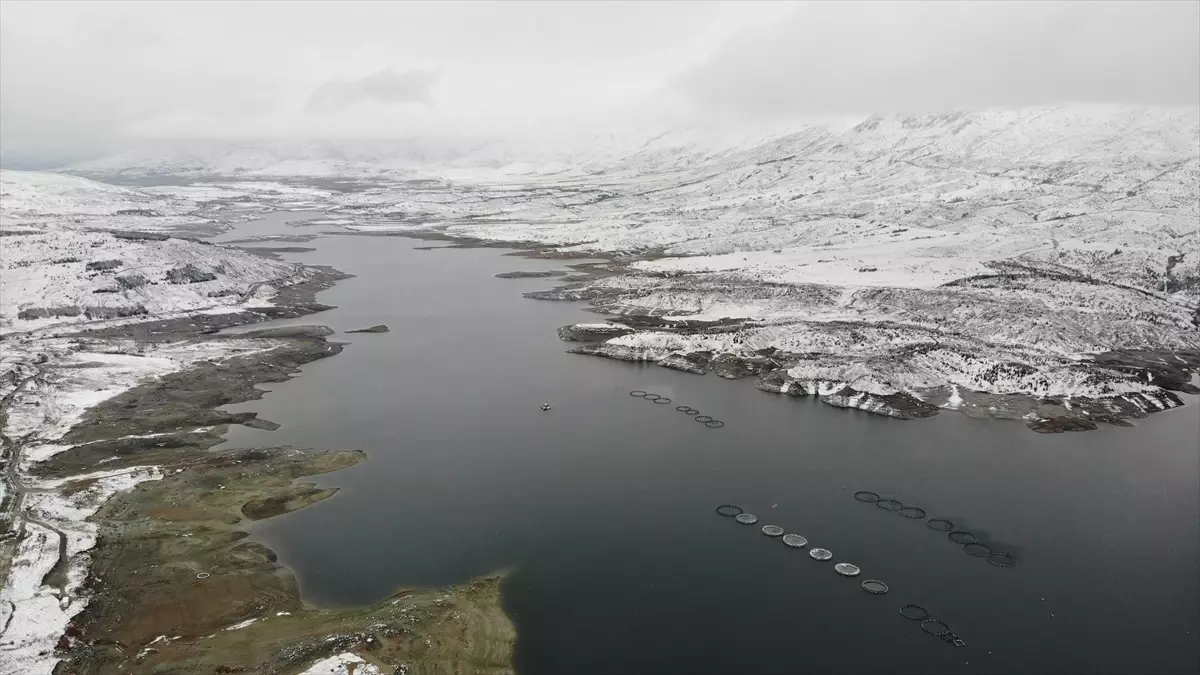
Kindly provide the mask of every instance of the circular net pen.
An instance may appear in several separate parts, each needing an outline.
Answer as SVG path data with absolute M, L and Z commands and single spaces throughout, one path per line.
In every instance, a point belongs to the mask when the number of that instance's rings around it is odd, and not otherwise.
M 686 412 L 693 410 L 688 406 L 684 405 L 680 405 L 675 408 L 677 411 Z M 698 410 L 697 413 L 698 415 Z
M 826 561 L 832 558 L 832 554 L 829 550 L 821 548 L 814 548 L 809 551 L 810 558 L 820 561 Z
M 987 557 L 993 554 L 993 550 L 985 544 L 978 542 L 964 544 L 963 549 L 967 554 L 977 557 Z
M 926 522 L 926 526 L 936 531 L 943 532 L 951 532 L 954 528 L 954 523 L 944 519 L 938 519 L 934 518 Z
M 884 594 L 888 592 L 889 588 L 884 582 L 877 580 L 866 580 L 862 582 L 861 587 L 863 591 L 873 594 Z
M 898 513 L 902 516 L 912 519 L 922 519 L 926 517 L 926 511 L 918 507 L 912 506 L 906 506 L 903 508 L 899 509 Z
M 964 545 L 971 544 L 978 542 L 978 537 L 969 531 L 964 531 L 956 530 L 950 532 L 947 536 L 953 542 Z
M 929 614 L 927 610 L 920 606 L 912 604 L 908 604 L 901 607 L 900 611 L 901 615 L 910 620 L 923 620 L 928 618 Z
M 720 515 L 726 517 L 737 517 L 745 512 L 738 506 L 730 504 L 722 504 L 716 508 L 716 512 Z
M 778 537 L 784 534 L 783 528 L 773 525 L 766 525 L 761 528 L 762 533 L 770 537 Z
M 921 621 L 921 629 L 928 634 L 940 637 L 950 632 L 950 627 L 940 620 L 933 618 L 927 618 Z
M 653 401 L 657 404 L 662 404 L 664 405 L 669 404 L 673 401 L 669 398 L 665 397 L 661 397 Z
M 890 499 L 880 499 L 875 502 L 875 505 L 879 508 L 889 511 L 898 511 L 906 507 L 901 501 Z
M 706 423 L 714 420 L 711 416 L 701 415 L 697 415 L 699 416 L 694 417 L 695 421 L 703 423 Z
M 987 560 L 990 564 L 1002 567 L 1014 567 L 1017 563 L 1016 557 L 1011 554 L 1003 552 L 994 552 L 987 556 Z
M 704 423 L 705 426 L 709 428 L 722 428 L 726 424 L 722 421 L 718 420 L 710 420 Z
M 783 536 L 782 541 L 786 546 L 794 548 L 800 548 L 805 546 L 808 544 L 808 540 L 803 536 L 795 534 L 787 534 Z
M 640 397 L 645 397 L 648 392 L 640 390 L 633 390 L 629 392 L 629 396 Z
M 650 401 L 657 401 L 663 397 L 656 394 L 650 393 L 643 396 L 644 399 Z
M 861 569 L 857 566 L 849 563 L 839 563 L 835 565 L 835 571 L 841 575 L 851 577 L 857 576 L 861 573 Z
M 758 518 L 752 514 L 746 513 L 741 513 L 735 517 L 736 522 L 746 525 L 752 525 L 758 522 Z
M 853 494 L 855 500 L 865 503 L 877 503 L 880 499 L 880 495 L 876 493 L 868 491 L 860 491 Z
M 682 412 L 684 412 L 690 415 L 699 415 L 701 411 L 699 409 L 691 408 L 690 408 Z

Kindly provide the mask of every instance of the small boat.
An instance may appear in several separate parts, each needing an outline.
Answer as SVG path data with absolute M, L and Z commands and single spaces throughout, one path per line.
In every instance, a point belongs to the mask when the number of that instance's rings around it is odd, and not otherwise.
M 544 403 L 539 407 L 544 411 L 548 411 L 552 408 L 551 407 L 548 403 Z

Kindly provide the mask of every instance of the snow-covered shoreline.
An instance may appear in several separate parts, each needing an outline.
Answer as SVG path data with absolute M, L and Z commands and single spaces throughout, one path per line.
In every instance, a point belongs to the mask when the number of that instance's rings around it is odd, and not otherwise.
M 0 248 L 0 341 L 0 435 L 4 471 L 0 498 L 7 535 L 0 544 L 0 674 L 50 674 L 59 660 L 54 653 L 69 623 L 89 602 L 83 584 L 90 568 L 89 550 L 96 544 L 97 526 L 87 520 L 115 494 L 163 475 L 158 466 L 91 471 L 55 480 L 36 477 L 41 464 L 73 446 L 60 440 L 92 407 L 149 380 L 204 362 L 213 362 L 272 349 L 270 340 L 170 341 L 69 337 L 77 331 L 170 317 L 269 309 L 278 290 L 310 279 L 312 272 L 302 267 L 177 235 L 207 221 L 197 203 L 65 176 L 4 171 L 0 192 Z

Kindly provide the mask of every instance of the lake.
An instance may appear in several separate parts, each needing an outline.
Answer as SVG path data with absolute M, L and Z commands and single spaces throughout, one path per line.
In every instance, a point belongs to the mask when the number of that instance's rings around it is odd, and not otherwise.
M 556 326 L 599 319 L 581 304 L 527 300 L 520 293 L 553 286 L 555 279 L 495 280 L 498 271 L 565 269 L 561 261 L 524 260 L 495 249 L 418 250 L 425 242 L 397 237 L 329 236 L 306 244 L 319 250 L 286 257 L 355 274 L 317 297 L 338 309 L 271 325 L 320 323 L 341 331 L 385 323 L 392 332 L 333 336 L 349 344 L 341 355 L 307 365 L 299 378 L 272 386 L 264 399 L 234 406 L 283 425 L 273 432 L 233 427 L 226 447 L 286 444 L 367 451 L 367 462 L 313 481 L 342 488 L 332 499 L 256 526 L 253 533 L 298 575 L 306 600 L 325 607 L 371 603 L 401 587 L 450 585 L 509 568 L 502 598 L 518 629 L 517 668 L 522 675 L 716 673 L 1195 673 L 1200 622 L 1200 406 L 1196 400 L 1127 428 L 1048 436 L 1035 434 L 1019 422 L 974 420 L 949 411 L 929 420 L 901 421 L 757 391 L 752 383 L 565 353 Z M 861 489 L 919 506 L 1019 557 L 1017 566 L 1003 569 L 971 555 L 925 524 L 853 499 Z M 967 643 L 959 649 L 931 636 L 898 612 L 909 602 L 924 607 Z M 758 530 L 773 523 L 833 552 L 833 561 L 818 562 Z M 280 213 L 221 237 L 325 231 L 286 226 L 286 220 L 319 215 Z M 726 501 L 760 517 L 752 528 L 714 513 Z M 709 430 L 674 408 L 685 403 L 727 423 Z M 873 596 L 858 588 L 862 579 L 883 579 L 891 592 Z M 860 578 L 840 577 L 832 567 L 841 560 L 863 568 Z M 643 389 L 674 399 L 664 406 L 628 395 Z

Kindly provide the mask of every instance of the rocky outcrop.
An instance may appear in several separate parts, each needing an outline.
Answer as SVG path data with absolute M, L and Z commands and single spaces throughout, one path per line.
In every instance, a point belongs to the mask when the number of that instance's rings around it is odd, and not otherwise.
M 721 377 L 727 379 L 740 379 L 747 376 L 756 375 L 768 372 L 779 365 L 776 361 L 768 357 L 747 357 L 724 353 L 713 358 L 710 364 L 711 370 Z
M 1060 433 L 1068 431 L 1086 431 L 1098 429 L 1097 424 L 1091 420 L 1072 416 L 1057 416 L 1049 418 L 1040 418 L 1028 421 L 1027 426 L 1034 431 L 1040 433 Z
M 69 317 L 79 316 L 83 311 L 78 305 L 66 305 L 55 307 L 31 307 L 18 311 L 18 319 L 25 320 L 30 320 L 46 318 Z
M 298 326 L 287 326 L 254 330 L 245 332 L 243 337 L 254 338 L 299 339 L 318 340 L 333 334 L 333 330 L 323 325 L 300 325 Z
M 600 342 L 631 333 L 634 331 L 626 326 L 609 323 L 597 323 L 593 324 L 572 324 L 559 327 L 557 332 L 560 339 L 566 341 L 593 342 Z
M 386 324 L 380 324 L 365 328 L 346 331 L 348 333 L 388 333 L 390 330 Z
M 706 374 L 711 357 L 711 353 L 692 352 L 687 354 L 681 353 L 670 354 L 660 359 L 656 362 L 659 366 L 701 375 Z
M 783 370 L 775 370 L 763 376 L 757 383 L 757 388 L 768 392 L 796 396 L 816 395 L 824 403 L 837 407 L 852 408 L 900 419 L 913 419 L 929 417 L 938 414 L 940 408 L 906 392 L 878 393 L 859 391 L 845 383 L 814 381 L 798 381 L 791 378 Z
M 609 291 L 589 286 L 565 286 L 547 290 L 526 292 L 522 296 L 529 299 L 563 301 L 586 301 L 593 300 L 613 294 Z
M 89 307 L 85 309 L 84 314 L 90 320 L 124 318 L 145 315 L 149 313 L 146 307 L 140 304 L 126 306 L 115 306 Z
M 192 264 L 188 264 L 181 267 L 172 269 L 167 272 L 165 277 L 168 282 L 172 284 L 186 284 L 199 283 L 216 280 L 217 276 L 211 272 L 202 270 Z
M 1099 353 L 1092 356 L 1091 361 L 1096 364 L 1115 371 L 1130 374 L 1153 385 L 1169 390 L 1189 394 L 1200 394 L 1200 388 L 1190 383 L 1192 372 L 1200 371 L 1200 350 L 1123 350 Z
M 499 273 L 494 275 L 495 278 L 506 279 L 535 278 L 545 278 L 566 276 L 567 273 L 559 270 L 547 270 L 545 271 L 518 271 Z
M 834 394 L 821 396 L 820 400 L 824 403 L 837 407 L 852 408 L 900 419 L 913 419 L 929 417 L 938 414 L 939 409 L 905 392 L 897 392 L 890 394 L 876 394 L 858 391 L 845 385 Z
M 111 233 L 114 238 L 135 241 L 164 241 L 170 238 L 170 235 L 160 232 L 138 231 L 114 231 Z
M 639 362 L 656 361 L 654 352 L 650 350 L 606 343 L 588 343 L 568 350 L 568 353 L 598 356 L 619 360 Z
M 91 271 L 100 271 L 111 270 L 119 268 L 122 264 L 121 260 L 113 259 L 115 260 L 103 260 L 90 262 L 85 265 L 86 270 Z

